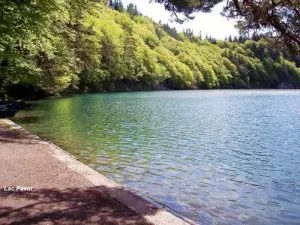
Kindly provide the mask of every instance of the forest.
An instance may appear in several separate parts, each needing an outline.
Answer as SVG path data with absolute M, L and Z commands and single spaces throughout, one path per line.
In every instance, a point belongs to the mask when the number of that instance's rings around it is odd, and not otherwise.
M 229 36 L 224 40 L 217 40 L 209 36 L 195 35 L 190 29 L 180 32 L 166 24 L 157 23 L 141 14 L 136 6 L 131 4 L 125 7 L 120 0 L 101 1 L 85 0 L 30 0 L 26 1 L 16 0 L 9 1 L 0 0 L 0 98 L 20 98 L 41 97 L 74 93 L 164 89 L 270 88 L 300 88 L 300 55 L 275 47 L 266 35 L 257 35 L 234 37 Z

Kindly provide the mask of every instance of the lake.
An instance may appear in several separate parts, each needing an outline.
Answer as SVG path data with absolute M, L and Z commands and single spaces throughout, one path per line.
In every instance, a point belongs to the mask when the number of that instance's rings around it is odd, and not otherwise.
M 125 187 L 136 191 L 187 217 L 203 224 L 300 224 L 300 90 L 203 90 L 197 91 L 134 92 L 130 93 L 109 93 L 89 95 L 78 95 L 71 98 L 52 99 L 34 102 L 30 110 L 19 112 L 14 120 L 26 129 L 60 146 L 77 157 L 84 163 Z

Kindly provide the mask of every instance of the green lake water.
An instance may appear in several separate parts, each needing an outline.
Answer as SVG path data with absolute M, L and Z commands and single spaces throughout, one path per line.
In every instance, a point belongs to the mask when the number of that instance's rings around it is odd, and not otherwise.
M 300 224 L 300 91 L 295 90 L 217 91 L 176 91 L 154 92 L 111 93 L 88 95 L 80 95 L 68 98 L 37 101 L 28 109 L 18 113 L 14 121 L 30 131 L 57 144 L 77 157 L 83 162 L 116 182 L 145 195 L 187 217 L 204 224 Z

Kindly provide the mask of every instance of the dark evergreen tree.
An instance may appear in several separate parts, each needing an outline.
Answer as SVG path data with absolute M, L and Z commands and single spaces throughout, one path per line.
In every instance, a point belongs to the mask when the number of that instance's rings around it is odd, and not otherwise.
M 241 43 L 243 43 L 243 37 L 241 36 L 239 36 L 238 42 Z
M 131 3 L 127 6 L 127 10 L 126 11 L 131 15 L 135 15 L 135 7 L 133 3 Z
M 139 14 L 136 4 L 134 7 L 134 15 L 139 15 Z
M 201 31 L 199 31 L 198 38 L 201 42 L 202 39 L 202 35 Z
M 238 40 L 237 36 L 234 36 L 233 42 L 238 42 Z
M 171 36 L 176 39 L 179 40 L 180 40 L 179 34 L 178 33 L 176 29 L 177 28 L 171 28 L 168 24 L 164 24 L 162 27 L 164 30 L 166 32 Z

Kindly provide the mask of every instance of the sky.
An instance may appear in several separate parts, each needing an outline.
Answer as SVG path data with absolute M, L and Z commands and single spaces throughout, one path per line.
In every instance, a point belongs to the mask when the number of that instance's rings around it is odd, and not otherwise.
M 144 15 L 149 17 L 153 19 L 154 21 L 159 22 L 160 20 L 164 23 L 168 23 L 172 27 L 176 27 L 177 31 L 181 31 L 185 28 L 189 28 L 193 30 L 195 35 L 199 35 L 200 30 L 203 38 L 207 34 L 215 38 L 220 39 L 224 39 L 226 35 L 228 37 L 229 35 L 236 36 L 238 35 L 238 31 L 234 27 L 235 23 L 234 20 L 230 20 L 220 15 L 220 13 L 225 3 L 221 3 L 214 7 L 211 13 L 198 13 L 194 14 L 196 19 L 188 21 L 181 25 L 177 23 L 171 21 L 170 12 L 167 12 L 162 5 L 153 2 L 149 4 L 149 0 L 123 0 L 124 5 L 126 6 L 130 3 L 137 5 L 138 10 Z

